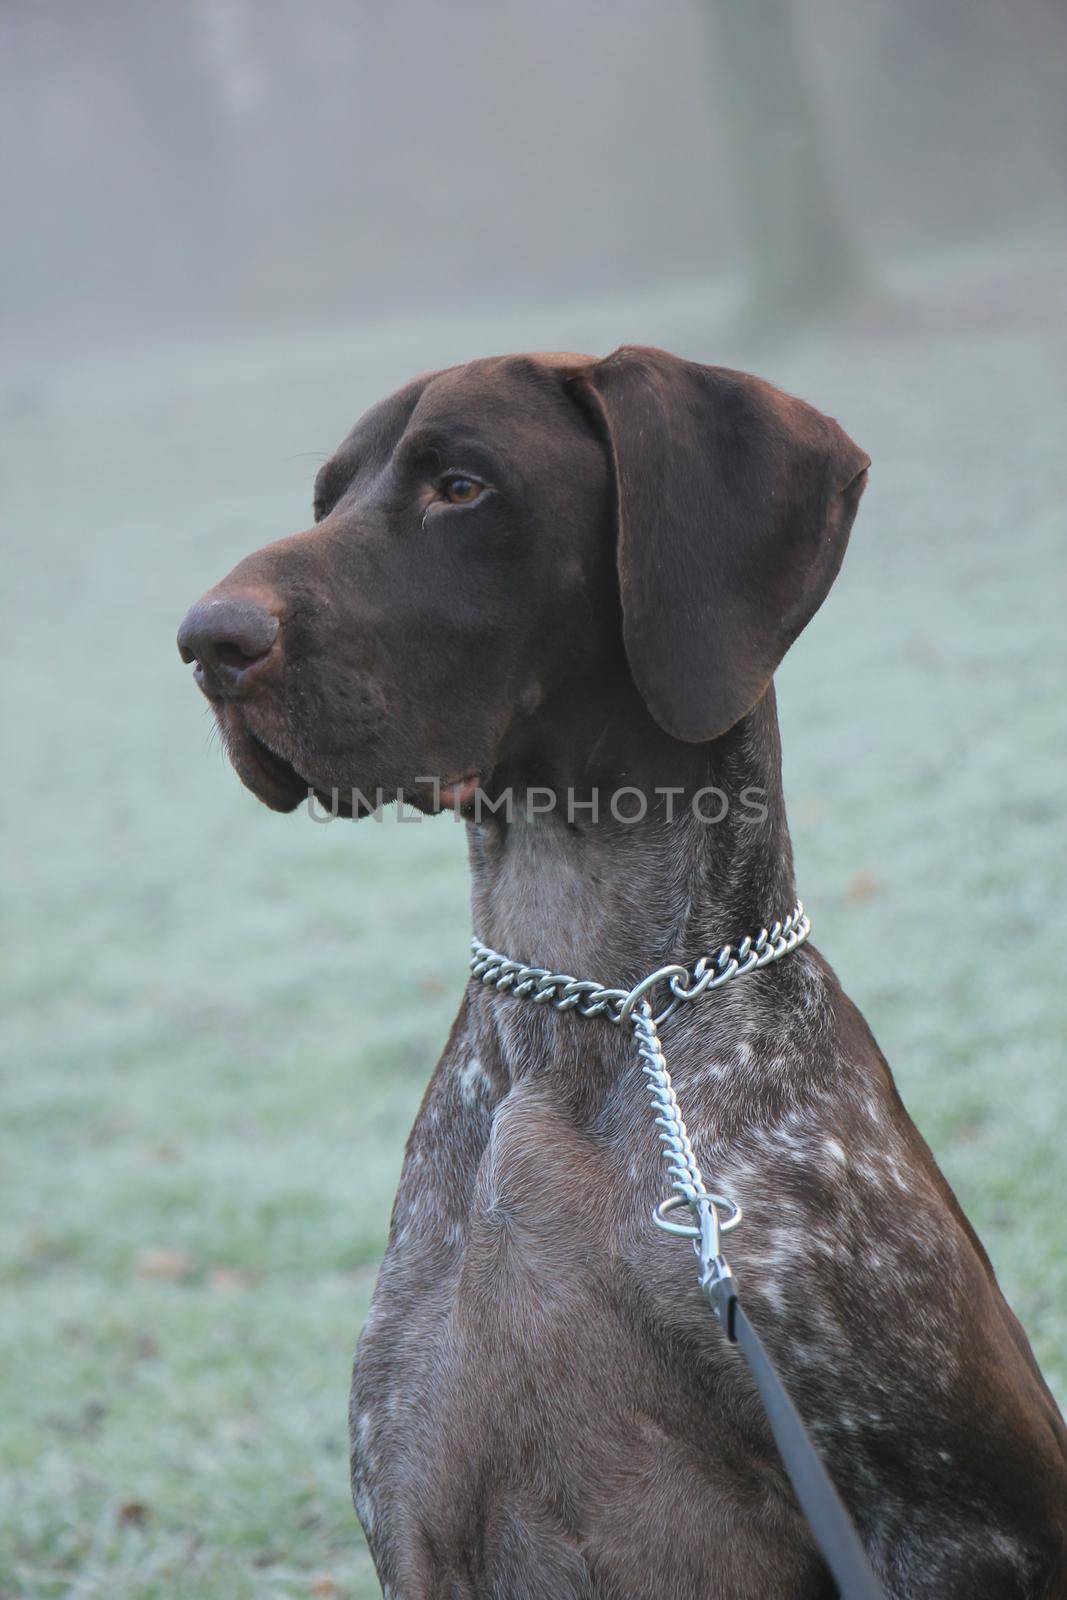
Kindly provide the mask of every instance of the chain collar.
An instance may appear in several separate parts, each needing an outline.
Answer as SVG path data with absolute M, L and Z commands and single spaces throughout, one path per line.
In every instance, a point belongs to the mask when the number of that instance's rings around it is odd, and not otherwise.
M 731 1269 L 722 1254 L 720 1236 L 738 1226 L 743 1216 L 738 1202 L 708 1189 L 693 1150 L 662 1051 L 658 1029 L 680 1005 L 790 954 L 808 938 L 812 926 L 801 901 L 786 918 L 735 945 L 725 944 L 715 956 L 703 956 L 690 968 L 674 963 L 655 970 L 628 991 L 517 962 L 473 939 L 470 965 L 473 978 L 501 992 L 590 1018 L 599 1017 L 632 1030 L 674 1192 L 653 1209 L 652 1219 L 662 1231 L 690 1238 L 699 1260 L 701 1288 L 729 1333 L 733 1295 Z M 649 996 L 664 985 L 672 997 L 658 1014 L 654 1014 Z M 689 1209 L 691 1222 L 675 1221 L 672 1214 L 682 1208 Z
M 656 988 L 665 984 L 673 997 L 654 1019 L 657 1026 L 666 1021 L 679 1005 L 788 955 L 807 939 L 812 927 L 800 901 L 786 919 L 745 938 L 736 946 L 727 943 L 713 956 L 703 956 L 690 968 L 674 963 L 649 974 L 630 990 L 611 987 L 515 961 L 472 938 L 471 975 L 488 986 L 563 1011 L 576 1010 L 584 1017 L 600 1017 L 619 1025 L 630 1023 L 635 1007 Z

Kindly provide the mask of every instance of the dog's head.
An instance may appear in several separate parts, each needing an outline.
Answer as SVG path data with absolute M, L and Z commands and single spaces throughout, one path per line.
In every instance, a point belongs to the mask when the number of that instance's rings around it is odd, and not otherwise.
M 869 461 L 835 422 L 756 378 L 629 346 L 602 360 L 579 356 L 517 356 L 483 360 L 418 378 L 366 414 L 317 476 L 313 527 L 248 557 L 186 614 L 178 645 L 214 709 L 237 774 L 270 807 L 291 811 L 312 787 L 321 794 L 402 790 L 416 805 L 459 804 L 503 772 L 544 782 L 563 726 L 589 750 L 607 722 L 627 713 L 690 745 L 714 739 L 732 727 L 761 697 L 785 651 L 822 602 L 840 565 Z

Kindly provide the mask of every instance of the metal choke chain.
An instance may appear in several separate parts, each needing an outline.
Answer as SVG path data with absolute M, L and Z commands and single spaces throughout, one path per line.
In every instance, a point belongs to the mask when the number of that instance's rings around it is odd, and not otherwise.
M 788 955 L 808 938 L 811 925 L 800 901 L 789 916 L 736 945 L 725 944 L 714 957 L 701 957 L 691 969 L 674 963 L 657 970 L 628 991 L 513 961 L 474 939 L 470 966 L 474 977 L 494 989 L 563 1011 L 576 1010 L 584 1017 L 602 1017 L 633 1032 L 674 1192 L 654 1209 L 653 1219 L 662 1230 L 692 1239 L 700 1263 L 701 1285 L 728 1332 L 731 1272 L 721 1253 L 720 1235 L 735 1228 L 743 1218 L 739 1204 L 707 1189 L 694 1153 L 668 1071 L 657 1029 L 681 1004 Z M 660 985 L 667 987 L 672 998 L 657 1016 L 648 997 Z M 686 1207 L 694 1220 L 690 1223 L 672 1221 L 671 1212 Z
M 657 1027 L 648 1002 L 643 1001 L 633 1015 L 633 1029 L 642 1068 L 649 1084 L 652 1107 L 674 1188 L 689 1201 L 705 1191 L 704 1181 L 693 1151 L 662 1051 Z
M 736 947 L 726 943 L 715 956 L 700 957 L 691 970 L 680 965 L 664 966 L 630 990 L 611 987 L 512 960 L 473 938 L 470 965 L 473 976 L 488 986 L 565 1011 L 575 1009 L 585 1017 L 603 1016 L 616 1024 L 627 1020 L 642 996 L 660 983 L 666 983 L 674 999 L 656 1018 L 657 1025 L 665 1021 L 679 1002 L 691 1000 L 753 970 L 763 967 L 790 953 L 808 938 L 811 924 L 800 901 L 788 917 L 753 936 L 746 936 Z

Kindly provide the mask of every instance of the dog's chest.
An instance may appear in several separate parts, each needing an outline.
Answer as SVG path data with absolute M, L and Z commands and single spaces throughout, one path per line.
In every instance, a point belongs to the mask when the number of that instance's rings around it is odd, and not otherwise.
M 695 1518 L 694 1549 L 705 1544 L 709 1524 L 732 1527 L 742 1501 L 761 1505 L 767 1531 L 751 1532 L 748 1543 L 793 1538 L 781 1485 L 764 1471 L 766 1443 L 740 1420 L 748 1399 L 722 1346 L 712 1338 L 686 1246 L 662 1240 L 649 1226 L 649 1213 L 662 1181 L 657 1143 L 651 1136 L 634 1151 L 578 1136 L 537 1092 L 494 1104 L 491 1078 L 468 1052 L 442 1064 L 409 1146 L 389 1247 L 358 1354 L 352 1399 L 353 1485 L 356 1505 L 383 1578 L 401 1593 L 417 1593 L 428 1547 L 437 1563 L 483 1572 L 484 1584 L 470 1593 L 613 1594 L 611 1574 L 621 1562 L 628 1594 L 687 1593 L 687 1535 L 674 1526 L 679 1505 Z M 676 1306 L 677 1349 L 649 1324 L 644 1300 L 648 1292 Z M 726 1463 L 713 1448 L 706 1424 L 711 1393 L 718 1419 L 743 1444 Z M 526 1587 L 531 1563 L 544 1577 L 545 1589 Z
M 796 1598 L 809 1592 L 812 1554 L 742 1363 L 723 1339 L 698 1288 L 689 1246 L 660 1236 L 650 1217 L 666 1186 L 659 1147 L 640 1085 L 610 1064 L 619 1084 L 591 1121 L 562 1099 L 551 1073 L 535 1071 L 506 1089 L 460 1034 L 440 1064 L 410 1139 L 387 1252 L 356 1363 L 351 1418 L 353 1495 L 381 1576 L 395 1594 L 673 1597 L 696 1593 L 693 1576 L 711 1544 L 737 1553 L 738 1571 L 723 1592 Z M 933 1426 L 950 1388 L 953 1329 L 943 1322 L 927 1280 L 949 1281 L 953 1258 L 926 1225 L 922 1178 L 879 1116 L 794 1098 L 777 1114 L 722 1121 L 731 1091 L 728 1064 L 697 1070 L 679 1042 L 673 1056 L 692 1135 L 714 1184 L 743 1203 L 747 1221 L 728 1247 L 745 1299 L 828 1462 L 878 1516 L 903 1492 L 896 1470 L 913 1415 L 929 1418 L 927 1458 L 939 1480 L 959 1462 Z M 925 1309 L 903 1353 L 895 1331 L 892 1298 L 904 1291 Z

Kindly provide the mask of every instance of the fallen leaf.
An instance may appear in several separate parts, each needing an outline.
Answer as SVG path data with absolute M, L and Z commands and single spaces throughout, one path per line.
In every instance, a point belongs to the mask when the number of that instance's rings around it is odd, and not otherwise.
M 117 1510 L 117 1520 L 120 1526 L 133 1527 L 143 1527 L 147 1521 L 150 1513 L 149 1508 L 145 1503 L 138 1501 L 129 1501 L 122 1504 Z
M 851 904 L 859 904 L 865 902 L 878 893 L 881 887 L 880 881 L 869 871 L 861 868 L 851 879 L 846 886 L 844 893 L 845 900 Z
M 334 1579 L 329 1574 L 319 1574 L 312 1579 L 309 1588 L 312 1595 L 320 1597 L 324 1600 L 329 1600 L 340 1595 L 340 1590 Z
M 220 1267 L 211 1270 L 208 1276 L 209 1285 L 214 1292 L 223 1295 L 233 1295 L 243 1291 L 254 1282 L 251 1274 L 238 1268 Z
M 151 1247 L 140 1250 L 137 1259 L 137 1271 L 142 1277 L 174 1281 L 189 1277 L 196 1269 L 196 1262 L 188 1252 L 176 1249 Z

